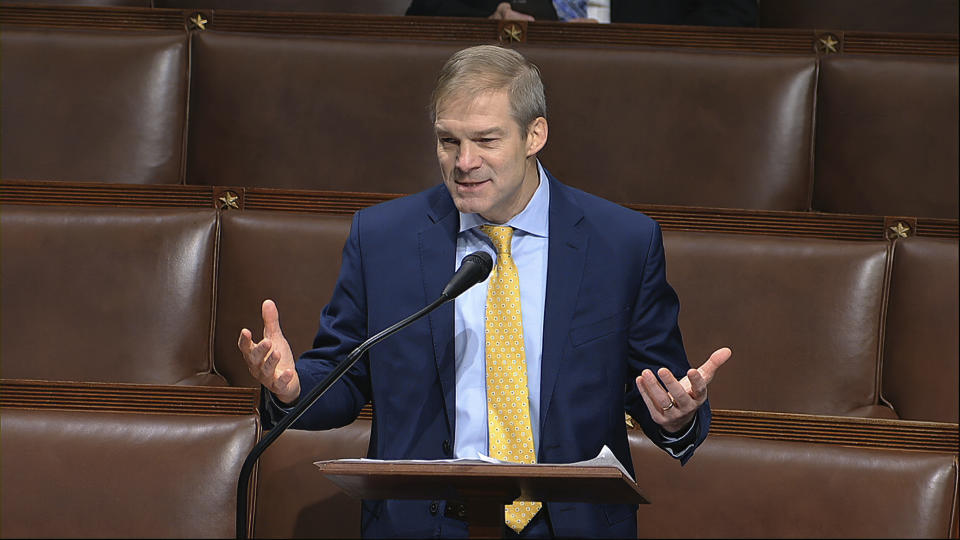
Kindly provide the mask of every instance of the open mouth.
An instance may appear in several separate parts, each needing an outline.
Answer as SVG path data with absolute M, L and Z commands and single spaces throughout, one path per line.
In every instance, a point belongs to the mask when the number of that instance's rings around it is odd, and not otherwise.
M 482 186 L 489 182 L 489 179 L 485 180 L 469 180 L 461 179 L 455 181 L 459 189 L 468 191 L 478 189 Z

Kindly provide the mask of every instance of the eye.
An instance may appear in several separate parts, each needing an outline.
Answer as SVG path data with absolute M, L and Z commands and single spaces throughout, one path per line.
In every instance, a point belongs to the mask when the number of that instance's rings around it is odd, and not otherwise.
M 459 143 L 460 142 L 456 139 L 451 137 L 441 137 L 440 136 L 439 141 L 442 145 L 458 145 Z

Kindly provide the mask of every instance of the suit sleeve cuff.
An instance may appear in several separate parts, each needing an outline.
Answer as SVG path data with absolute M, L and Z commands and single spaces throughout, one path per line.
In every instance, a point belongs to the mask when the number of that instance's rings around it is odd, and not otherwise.
M 263 409 L 267 420 L 267 424 L 271 427 L 279 421 L 297 405 L 298 400 L 291 404 L 287 405 L 281 402 L 272 392 L 261 386 Z
M 674 434 L 669 434 L 660 427 L 660 434 L 663 440 L 663 447 L 665 451 L 675 458 L 683 458 L 687 453 L 692 451 L 696 443 L 698 430 L 697 416 L 694 417 L 686 431 L 678 435 Z

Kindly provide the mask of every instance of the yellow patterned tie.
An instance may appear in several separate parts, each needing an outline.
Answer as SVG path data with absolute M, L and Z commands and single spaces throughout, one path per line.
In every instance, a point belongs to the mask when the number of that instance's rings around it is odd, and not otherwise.
M 497 252 L 496 265 L 490 275 L 486 308 L 485 346 L 489 449 L 491 457 L 504 461 L 520 463 L 536 463 L 528 401 L 528 390 L 520 302 L 518 272 L 511 255 L 512 227 L 486 225 L 481 228 L 491 239 Z M 525 527 L 541 508 L 541 502 L 519 501 L 505 507 L 505 523 L 518 533 Z

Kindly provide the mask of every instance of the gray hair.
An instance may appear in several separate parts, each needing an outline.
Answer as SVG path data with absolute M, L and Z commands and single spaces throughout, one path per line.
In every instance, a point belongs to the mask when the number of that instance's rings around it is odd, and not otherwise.
M 546 102 L 543 85 L 538 68 L 517 51 L 494 45 L 481 45 L 460 50 L 451 56 L 440 71 L 431 99 L 430 108 L 431 120 L 435 122 L 439 106 L 450 97 L 473 97 L 490 91 L 507 90 L 510 103 L 511 114 L 526 135 L 526 129 L 532 121 L 541 116 L 546 117 Z

